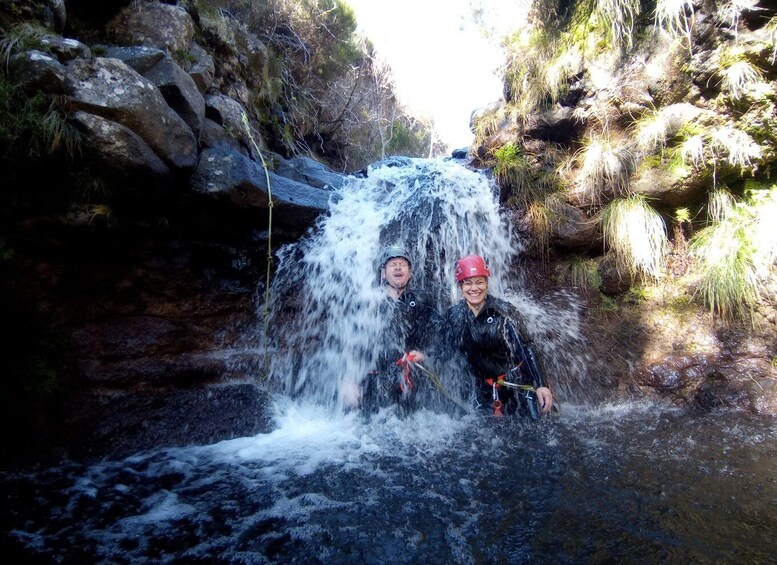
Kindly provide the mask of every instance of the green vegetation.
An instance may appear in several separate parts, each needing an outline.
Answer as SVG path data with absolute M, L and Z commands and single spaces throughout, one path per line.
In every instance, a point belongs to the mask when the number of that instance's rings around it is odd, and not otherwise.
M 406 118 L 397 118 L 394 122 L 390 139 L 386 147 L 385 153 L 391 155 L 422 155 L 429 149 L 430 139 L 429 129 L 423 123 L 416 121 L 411 121 Z
M 552 208 L 552 202 L 538 200 L 530 203 L 525 209 L 524 216 L 531 227 L 532 237 L 531 243 L 532 249 L 540 258 L 547 259 L 550 251 L 550 235 L 555 219 L 555 215 Z
M 250 88 L 251 119 L 261 124 L 262 132 L 271 149 L 285 155 L 308 154 L 323 160 L 337 170 L 356 170 L 390 152 L 419 156 L 429 154 L 431 123 L 410 115 L 399 103 L 395 95 L 390 69 L 376 59 L 371 44 L 357 35 L 355 15 L 351 7 L 341 0 L 271 0 L 267 2 L 192 0 L 192 9 L 198 13 L 204 43 L 231 54 L 243 52 L 249 33 L 257 37 L 267 46 L 267 64 L 260 76 L 241 65 L 236 68 L 241 80 Z
M 644 196 L 633 195 L 625 198 L 616 198 L 605 206 L 599 216 L 605 244 L 615 255 L 616 267 L 620 273 L 628 273 L 633 278 L 638 275 L 654 280 L 660 279 L 668 245 L 663 219 L 647 202 Z
M 720 210 L 711 216 L 711 224 L 696 234 L 691 243 L 691 252 L 696 261 L 695 274 L 697 279 L 695 297 L 709 308 L 711 312 L 725 319 L 742 318 L 751 313 L 758 302 L 763 291 L 765 281 L 773 267 L 777 256 L 777 236 L 774 227 L 777 217 L 777 185 L 768 189 L 754 190 L 743 200 L 735 200 L 730 195 L 716 194 L 711 195 L 710 209 Z M 713 198 L 724 204 L 712 204 Z
M 606 135 L 588 136 L 578 156 L 580 167 L 579 177 L 583 192 L 595 201 L 601 201 L 605 194 L 623 195 L 627 193 L 629 173 L 634 164 L 634 158 L 627 147 L 622 141 Z
M 562 265 L 561 270 L 562 277 L 574 288 L 582 290 L 584 292 L 592 292 L 597 290 L 601 284 L 601 278 L 595 261 L 589 258 L 585 258 L 575 255 L 570 258 L 569 261 Z
M 75 157 L 80 151 L 80 134 L 68 122 L 57 100 L 40 94 L 28 96 L 19 85 L 8 80 L 4 74 L 0 73 L 0 153 L 6 162 L 30 159 L 37 160 L 61 151 L 71 158 Z
M 759 159 L 762 155 L 762 148 L 745 132 L 735 127 L 726 125 L 722 127 L 712 130 L 710 135 L 711 139 L 710 143 L 713 155 L 716 160 L 724 160 L 729 164 L 735 167 L 739 167 L 742 174 L 746 168 L 750 168 L 755 160 Z
M 633 42 L 634 27 L 636 19 L 640 12 L 640 0 L 598 0 L 596 4 L 596 9 L 594 15 L 601 18 L 608 23 L 610 30 L 610 38 L 614 44 L 621 44 L 625 43 L 630 48 Z
M 8 66 L 10 58 L 15 54 L 31 49 L 39 47 L 41 38 L 48 33 L 47 29 L 39 25 L 25 22 L 14 26 L 9 29 L 0 40 L 0 62 L 5 70 Z
M 525 188 L 529 187 L 531 177 L 530 172 L 531 165 L 515 144 L 509 143 L 494 151 L 494 172 L 497 182 L 503 187 L 510 188 L 519 193 Z
M 692 0 L 657 0 L 654 13 L 655 26 L 662 29 L 675 37 L 683 37 L 687 38 L 690 46 L 691 36 L 691 23 L 694 12 L 694 9 Z
M 736 100 L 744 96 L 749 91 L 764 80 L 762 71 L 759 69 L 748 60 L 744 51 L 739 48 L 727 50 L 720 54 L 719 72 L 723 89 L 727 92 L 732 99 Z

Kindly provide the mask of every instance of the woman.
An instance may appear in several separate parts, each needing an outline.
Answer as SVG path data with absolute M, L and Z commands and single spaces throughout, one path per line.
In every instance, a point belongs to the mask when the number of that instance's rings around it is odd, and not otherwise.
M 496 415 L 512 414 L 520 410 L 536 418 L 550 411 L 553 405 L 553 395 L 547 386 L 528 343 L 519 331 L 519 315 L 515 307 L 505 301 L 489 295 L 489 278 L 491 274 L 483 258 L 474 254 L 458 260 L 454 274 L 464 299 L 449 309 L 446 316 L 446 326 L 450 342 L 464 354 L 476 378 L 476 391 L 479 404 L 491 407 Z

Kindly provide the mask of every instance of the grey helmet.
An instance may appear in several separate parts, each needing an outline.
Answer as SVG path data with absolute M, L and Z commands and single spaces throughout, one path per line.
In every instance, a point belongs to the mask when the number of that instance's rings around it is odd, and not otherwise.
M 381 254 L 380 261 L 380 270 L 384 267 L 389 260 L 398 257 L 407 260 L 412 269 L 412 261 L 408 252 L 403 246 L 396 244 L 389 247 L 385 248 Z

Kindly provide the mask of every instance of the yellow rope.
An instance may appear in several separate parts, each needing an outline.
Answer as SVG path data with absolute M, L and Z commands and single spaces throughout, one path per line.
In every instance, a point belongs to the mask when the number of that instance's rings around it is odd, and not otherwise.
M 266 278 L 265 304 L 263 315 L 264 368 L 265 377 L 268 377 L 268 361 L 269 357 L 268 348 L 269 304 L 271 276 L 271 268 L 273 260 L 272 253 L 272 216 L 273 204 L 269 172 L 268 168 L 261 151 L 252 134 L 247 115 L 243 112 L 242 119 L 247 134 L 256 152 L 259 156 L 266 178 L 268 201 L 268 228 L 267 251 Z
M 469 409 L 449 394 L 442 384 L 440 377 L 417 362 L 413 361 L 411 364 L 429 377 L 429 378 L 438 390 L 438 391 L 464 411 L 469 413 Z

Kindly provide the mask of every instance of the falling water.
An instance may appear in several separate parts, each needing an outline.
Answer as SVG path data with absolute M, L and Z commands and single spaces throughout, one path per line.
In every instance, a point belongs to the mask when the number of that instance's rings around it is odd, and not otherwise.
M 100 563 L 433 563 L 725 562 L 772 563 L 777 552 L 777 432 L 774 421 L 740 413 L 696 414 L 647 402 L 581 402 L 572 384 L 586 382 L 578 306 L 566 295 L 532 297 L 521 288 L 520 270 L 514 268 L 520 250 L 498 210 L 492 187 L 486 178 L 452 162 L 410 161 L 398 167 L 374 167 L 366 179 L 353 179 L 336 195 L 330 214 L 299 244 L 284 249 L 273 291 L 273 376 L 277 385 L 272 432 L 209 445 L 157 450 L 114 461 L 87 463 L 65 461 L 53 467 L 0 473 L 0 550 L 9 562 Z M 343 378 L 359 381 L 375 360 L 375 344 L 383 335 L 376 259 L 381 246 L 398 242 L 409 246 L 416 260 L 415 285 L 434 294 L 441 311 L 458 298 L 451 271 L 454 258 L 472 252 L 486 255 L 495 274 L 492 289 L 518 306 L 551 374 L 554 389 L 565 397 L 563 416 L 536 423 L 469 412 L 455 414 L 423 407 L 405 418 L 387 409 L 370 418 L 340 409 L 336 387 Z
M 412 287 L 431 292 L 441 313 L 460 298 L 452 273 L 456 259 L 472 253 L 485 256 L 493 274 L 490 280 L 490 292 L 514 302 L 527 319 L 531 334 L 552 370 L 565 376 L 559 384 L 560 389 L 571 379 L 579 380 L 587 364 L 571 357 L 569 343 L 580 339 L 577 307 L 570 296 L 541 304 L 514 286 L 521 276 L 512 267 L 522 248 L 500 211 L 494 184 L 484 175 L 452 161 L 406 159 L 370 168 L 368 178 L 352 178 L 337 195 L 330 212 L 312 234 L 280 252 L 280 266 L 273 286 L 275 341 L 281 345 L 273 357 L 272 374 L 281 382 L 285 391 L 339 407 L 338 389 L 344 382 L 358 384 L 372 370 L 389 334 L 386 317 L 381 315 L 381 304 L 387 299 L 379 284 L 378 261 L 382 248 L 396 243 L 408 249 L 413 259 Z M 443 376 L 454 379 L 465 378 L 448 370 Z M 568 364 L 560 370 L 559 350 Z

